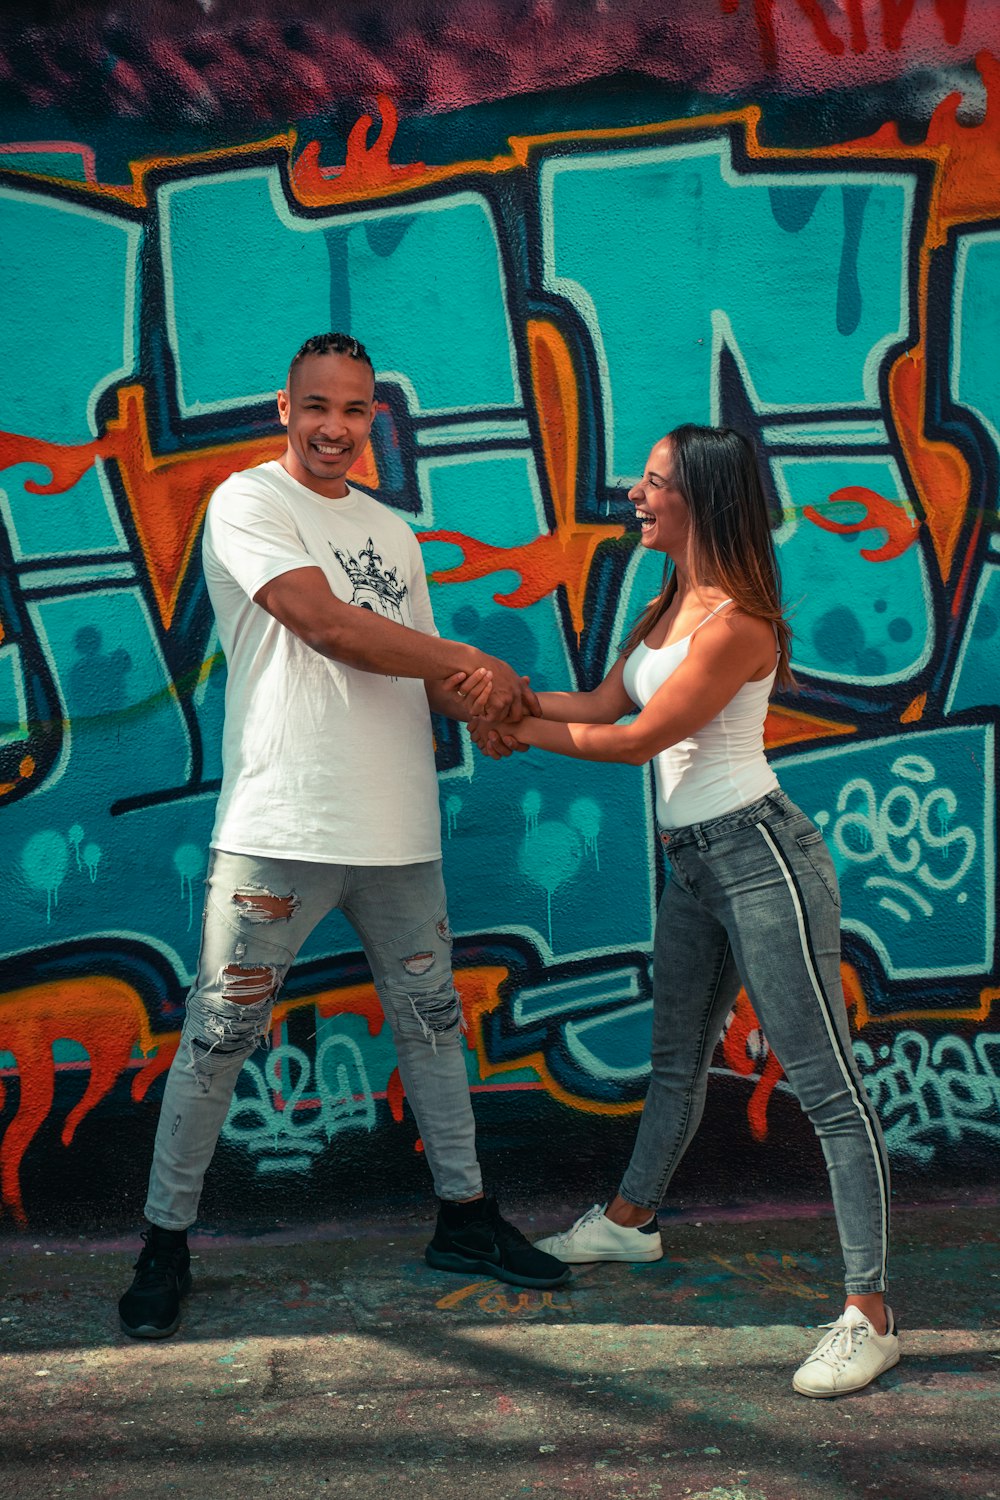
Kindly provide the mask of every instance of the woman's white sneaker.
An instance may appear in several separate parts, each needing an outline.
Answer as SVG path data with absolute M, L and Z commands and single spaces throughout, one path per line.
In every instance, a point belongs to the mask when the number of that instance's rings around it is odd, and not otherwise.
M 605 1216 L 606 1204 L 596 1204 L 579 1218 L 567 1231 L 538 1240 L 535 1247 L 569 1264 L 576 1264 L 603 1261 L 648 1262 L 662 1258 L 664 1252 L 655 1214 L 648 1224 L 636 1229 L 615 1224 Z
M 887 1333 L 880 1336 L 865 1315 L 853 1304 L 832 1324 L 820 1325 L 830 1330 L 798 1369 L 793 1379 L 793 1388 L 801 1394 L 812 1397 L 830 1397 L 859 1390 L 899 1362 L 899 1343 L 891 1311 L 887 1308 Z

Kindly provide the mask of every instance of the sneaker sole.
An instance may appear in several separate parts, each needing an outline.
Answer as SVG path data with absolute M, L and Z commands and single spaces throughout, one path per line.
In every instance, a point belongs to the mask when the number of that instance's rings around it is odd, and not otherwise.
M 798 1372 L 793 1378 L 792 1384 L 795 1392 L 811 1398 L 831 1398 L 853 1393 L 864 1389 L 883 1374 L 897 1365 L 900 1359 L 899 1351 L 889 1358 L 876 1372 L 860 1383 L 835 1389 L 825 1390 L 811 1389 L 799 1382 Z
M 466 1274 L 480 1274 L 514 1285 L 537 1289 L 547 1289 L 562 1286 L 570 1279 L 571 1273 L 568 1268 L 558 1277 L 535 1278 L 515 1273 L 490 1261 L 476 1259 L 447 1252 L 439 1252 L 428 1246 L 425 1252 L 425 1262 L 434 1269 Z
M 134 1327 L 128 1325 L 120 1315 L 119 1319 L 121 1331 L 132 1338 L 151 1339 L 160 1339 L 172 1336 L 180 1326 L 181 1318 L 180 1308 L 174 1322 L 162 1328 L 151 1324 L 145 1324 Z M 179 1294 L 182 1299 L 192 1290 L 192 1277 L 188 1272 L 179 1287 Z
M 662 1246 L 642 1252 L 623 1250 L 594 1251 L 590 1252 L 570 1250 L 560 1247 L 557 1242 L 539 1241 L 536 1247 L 568 1264 L 587 1264 L 603 1262 L 638 1263 L 650 1263 L 663 1259 L 664 1253 Z

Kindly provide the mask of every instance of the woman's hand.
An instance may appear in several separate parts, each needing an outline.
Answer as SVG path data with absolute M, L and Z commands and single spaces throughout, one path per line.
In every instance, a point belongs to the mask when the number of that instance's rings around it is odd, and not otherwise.
M 532 721 L 526 717 L 515 723 L 506 719 L 494 725 L 481 718 L 472 718 L 469 723 L 470 736 L 482 753 L 493 759 L 503 759 L 518 751 L 524 751 L 530 748 L 529 744 L 517 735 L 531 732 L 524 728 Z
M 479 668 L 471 674 L 456 672 L 439 684 L 438 702 L 435 706 L 436 711 L 444 712 L 457 719 L 463 720 L 477 717 L 485 711 L 493 686 L 492 672 L 486 668 Z M 440 702 L 443 694 L 444 703 Z

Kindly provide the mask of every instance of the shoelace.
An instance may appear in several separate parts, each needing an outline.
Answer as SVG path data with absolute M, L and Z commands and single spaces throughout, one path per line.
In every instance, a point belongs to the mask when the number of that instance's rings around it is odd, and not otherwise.
M 854 1339 L 865 1340 L 869 1332 L 869 1326 L 855 1323 L 849 1324 L 837 1319 L 837 1321 L 819 1326 L 832 1330 L 826 1340 L 817 1347 L 811 1359 L 821 1360 L 833 1366 L 842 1365 L 848 1362 L 854 1350 Z
M 561 1238 L 566 1239 L 582 1228 L 597 1221 L 604 1216 L 606 1204 L 595 1204 L 582 1215 Z
M 494 1232 L 498 1243 L 530 1244 L 526 1236 L 514 1225 L 502 1219 L 498 1217 L 494 1224 Z

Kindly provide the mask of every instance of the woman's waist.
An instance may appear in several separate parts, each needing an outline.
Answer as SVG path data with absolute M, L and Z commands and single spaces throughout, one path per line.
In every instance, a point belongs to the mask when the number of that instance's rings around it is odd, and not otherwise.
M 667 848 L 672 850 L 688 843 L 695 843 L 704 848 L 715 839 L 745 827 L 750 827 L 776 814 L 786 818 L 799 810 L 775 780 L 773 788 L 753 796 L 750 800 L 717 815 L 674 826 L 665 826 L 658 820 L 658 839 Z
M 778 780 L 761 747 L 758 753 L 735 763 L 732 759 L 701 756 L 683 763 L 667 762 L 658 757 L 655 767 L 657 821 L 661 828 L 673 831 L 689 825 L 726 816 L 779 787 Z

